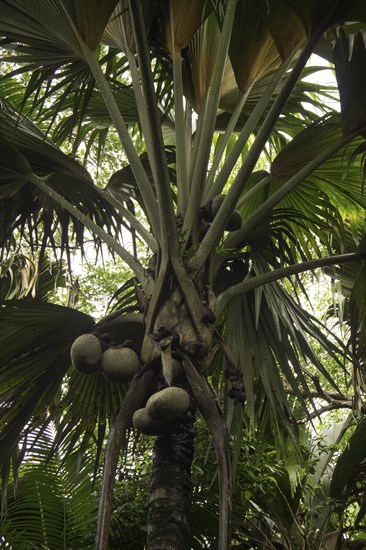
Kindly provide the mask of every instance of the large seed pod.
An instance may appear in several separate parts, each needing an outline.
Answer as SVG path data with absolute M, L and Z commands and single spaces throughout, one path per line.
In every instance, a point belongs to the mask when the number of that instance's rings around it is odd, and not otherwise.
M 135 429 L 140 432 L 146 435 L 160 435 L 166 433 L 168 430 L 167 426 L 162 423 L 156 422 L 150 418 L 147 412 L 146 408 L 142 408 L 135 411 L 133 415 L 132 422 Z
M 73 366 L 79 373 L 86 374 L 91 374 L 95 372 L 99 369 L 102 355 L 102 349 L 100 341 L 94 334 L 85 334 L 78 337 L 73 343 L 70 350 L 71 361 Z
M 152 395 L 147 402 L 146 409 L 149 416 L 153 421 L 165 423 L 172 421 L 186 412 L 189 406 L 190 401 L 189 396 L 184 389 L 176 387 L 168 387 Z
M 221 194 L 216 196 L 211 200 L 206 203 L 202 206 L 200 210 L 200 214 L 201 218 L 209 222 L 213 221 L 226 197 L 227 196 L 223 194 Z M 231 232 L 236 231 L 240 229 L 242 224 L 242 218 L 240 214 L 237 210 L 234 210 L 226 226 L 225 230 Z
M 212 222 L 225 198 L 225 195 L 217 195 L 212 199 L 203 204 L 200 208 L 200 219 L 205 220 L 208 222 Z
M 240 212 L 236 210 L 234 210 L 232 214 L 226 227 L 226 231 L 232 232 L 240 229 L 242 225 L 242 218 Z
M 139 370 L 140 364 L 138 355 L 130 348 L 122 347 L 116 347 L 114 348 L 110 348 L 105 351 L 102 356 L 101 363 L 102 374 L 109 380 L 115 382 L 127 382 L 131 380 Z
M 220 194 L 222 195 L 217 195 L 214 197 L 213 198 L 211 204 L 211 211 L 212 219 L 215 217 L 224 200 L 226 197 L 226 195 Z

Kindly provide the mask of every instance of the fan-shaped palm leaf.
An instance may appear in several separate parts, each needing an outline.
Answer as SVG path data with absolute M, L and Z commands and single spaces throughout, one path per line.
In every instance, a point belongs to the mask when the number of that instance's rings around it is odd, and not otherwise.
M 69 227 L 71 226 L 76 243 L 82 247 L 84 240 L 84 223 L 95 233 L 95 244 L 100 247 L 100 235 L 104 235 L 112 249 L 130 258 L 131 264 L 138 266 L 132 255 L 116 244 L 112 237 L 118 237 L 122 225 L 129 228 L 116 211 L 115 204 L 111 205 L 108 196 L 94 186 L 91 177 L 81 165 L 60 150 L 37 129 L 24 115 L 19 119 L 16 112 L 7 104 L 2 112 L 0 123 L 3 131 L 2 140 L 3 151 L 7 152 L 3 158 L 3 166 L 1 182 L 1 199 L 4 207 L 1 219 L 2 243 L 6 243 L 12 233 L 18 229 L 22 235 L 26 227 L 34 243 L 42 242 L 42 250 L 48 245 L 53 247 L 60 246 L 62 251 L 70 247 Z M 139 222 L 135 223 L 133 219 L 122 205 L 118 205 L 118 209 L 122 210 L 138 231 L 146 235 Z M 65 199 L 61 207 L 55 201 L 54 196 Z M 35 184 L 41 185 L 44 180 L 43 193 Z M 58 226 L 59 240 L 54 237 Z M 41 227 L 42 238 L 38 232 Z M 153 242 L 148 238 L 149 244 Z
M 70 21 L 70 17 L 76 26 L 87 44 L 94 52 L 98 47 L 107 22 L 118 0 L 105 1 L 101 4 L 94 2 L 90 5 L 82 1 L 76 5 L 71 2 L 56 4 L 50 1 L 29 3 L 20 0 L 16 2 L 4 2 L 2 24 L 0 28 L 0 32 L 15 55 L 6 60 L 24 64 L 21 68 L 14 69 L 16 74 L 28 71 L 33 72 L 26 91 L 25 100 L 31 95 L 35 93 L 35 103 L 46 81 L 46 94 L 55 93 L 60 87 L 60 81 L 66 92 L 58 96 L 57 107 L 61 110 L 64 102 L 71 91 L 75 92 L 73 105 L 75 114 L 80 108 L 84 111 L 94 83 L 90 70 L 84 59 L 83 53 Z M 41 107 L 44 100 L 41 99 Z

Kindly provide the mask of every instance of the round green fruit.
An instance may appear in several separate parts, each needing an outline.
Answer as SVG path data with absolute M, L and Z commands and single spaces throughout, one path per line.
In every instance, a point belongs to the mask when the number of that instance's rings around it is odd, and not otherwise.
M 189 396 L 186 391 L 181 388 L 175 387 L 168 387 L 152 395 L 147 402 L 146 409 L 149 416 L 153 421 L 165 423 L 172 421 L 186 412 L 190 404 Z
M 76 339 L 73 343 L 70 350 L 71 361 L 73 366 L 79 373 L 86 374 L 91 374 L 97 371 L 100 367 L 100 361 L 102 357 L 102 348 L 99 340 L 94 334 L 83 334 Z
M 168 431 L 167 427 L 163 424 L 155 421 L 151 419 L 147 412 L 146 408 L 142 408 L 135 411 L 133 415 L 132 422 L 135 429 L 140 432 L 146 435 L 160 435 Z
M 132 349 L 123 347 L 117 347 L 115 348 L 109 348 L 103 353 L 101 363 L 101 369 L 104 376 L 109 380 L 113 382 L 127 382 L 131 380 L 139 370 L 140 364 L 139 357 Z

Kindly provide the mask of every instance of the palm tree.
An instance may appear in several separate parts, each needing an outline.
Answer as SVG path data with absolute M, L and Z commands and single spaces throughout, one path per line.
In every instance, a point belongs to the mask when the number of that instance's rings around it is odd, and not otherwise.
M 289 387 L 305 413 L 309 412 L 304 396 L 312 397 L 305 363 L 313 364 L 329 386 L 337 385 L 308 342 L 315 338 L 341 369 L 345 367 L 340 355 L 351 360 L 356 373 L 364 342 L 365 310 L 354 306 L 352 349 L 325 334 L 321 322 L 302 309 L 298 295 L 289 292 L 291 284 L 302 291 L 300 273 L 321 267 L 353 265 L 350 282 L 355 296 L 363 292 L 362 270 L 365 202 L 362 173 L 366 132 L 365 39 L 366 7 L 359 1 L 201 1 L 45 1 L 3 0 L 0 28 L 5 66 L 1 82 L 1 243 L 5 256 L 22 240 L 43 259 L 46 250 L 60 251 L 69 258 L 72 245 L 83 251 L 86 236 L 92 235 L 97 247 L 103 243 L 129 266 L 133 276 L 120 291 L 117 309 L 98 322 L 81 312 L 36 299 L 2 301 L 0 318 L 4 326 L 0 377 L 2 410 L 0 459 L 6 476 L 20 440 L 52 423 L 56 426 L 54 450 L 67 440 L 66 455 L 77 443 L 82 451 L 94 436 L 100 454 L 108 428 L 95 548 L 107 548 L 115 473 L 121 449 L 126 449 L 134 412 L 144 408 L 149 397 L 164 388 L 178 386 L 189 395 L 190 407 L 155 439 L 147 541 L 148 548 L 188 548 L 195 416 L 197 409 L 208 425 L 216 451 L 220 499 L 218 549 L 230 547 L 231 476 L 238 459 L 242 429 L 273 437 L 285 456 L 289 437 L 296 449 L 296 423 L 285 389 Z M 108 382 L 99 372 L 86 376 L 70 368 L 70 346 L 79 335 L 91 332 L 109 347 L 102 337 L 107 331 L 118 345 L 131 339 L 142 366 L 128 385 Z M 314 51 L 334 63 L 341 103 L 341 114 L 324 104 L 334 91 L 305 79 L 317 69 L 306 64 Z M 102 188 L 76 158 L 83 153 L 86 161 L 93 156 L 102 171 L 110 146 L 121 161 Z M 132 247 L 122 245 L 127 230 Z M 150 261 L 141 261 L 141 245 Z

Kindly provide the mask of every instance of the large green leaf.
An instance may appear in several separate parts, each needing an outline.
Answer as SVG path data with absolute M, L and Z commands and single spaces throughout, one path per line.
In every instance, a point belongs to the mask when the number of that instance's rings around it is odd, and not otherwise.
M 353 480 L 359 467 L 366 459 L 365 441 L 366 435 L 366 422 L 363 418 L 358 425 L 354 433 L 349 440 L 347 446 L 338 459 L 332 477 L 329 493 L 332 498 L 340 499 L 348 483 Z
M 277 204 L 283 212 L 289 212 L 292 221 L 288 226 L 300 243 L 299 253 L 304 253 L 310 259 L 309 254 L 312 249 L 317 255 L 322 254 L 314 239 L 315 235 L 328 250 L 339 249 L 340 243 L 345 241 L 344 232 L 345 220 L 349 216 L 357 216 L 360 211 L 365 208 L 365 199 L 360 171 L 361 161 L 356 156 L 362 138 L 357 138 L 350 146 L 343 148 L 320 166 Z M 339 115 L 333 114 L 311 125 L 295 136 L 293 140 L 283 147 L 273 162 L 271 168 L 271 178 L 266 180 L 267 184 L 259 189 L 260 183 L 254 178 L 249 178 L 240 201 L 244 222 L 249 218 L 253 223 L 253 228 L 249 235 L 244 229 L 226 237 L 225 244 L 228 249 L 243 246 L 245 234 L 247 240 L 252 239 L 270 216 L 276 216 L 275 211 L 259 218 L 256 213 L 258 209 L 263 210 L 266 200 L 270 201 L 272 194 L 280 192 L 283 186 L 302 169 L 307 167 L 316 153 L 332 146 L 340 135 Z

